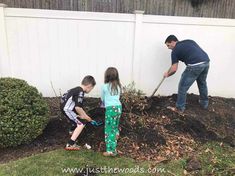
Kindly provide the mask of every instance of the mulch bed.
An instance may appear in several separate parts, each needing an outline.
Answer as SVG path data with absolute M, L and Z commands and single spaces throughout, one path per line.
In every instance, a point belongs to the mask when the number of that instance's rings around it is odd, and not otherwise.
M 184 116 L 168 109 L 167 106 L 174 106 L 176 99 L 176 95 L 164 97 L 154 97 L 151 108 L 145 111 L 140 112 L 136 111 L 132 112 L 123 112 L 120 124 L 120 138 L 118 142 L 118 151 L 119 155 L 133 158 L 138 161 L 149 160 L 157 163 L 180 158 L 184 155 L 189 155 L 195 152 L 200 144 L 209 140 L 219 141 L 222 143 L 227 143 L 232 146 L 235 146 L 235 99 L 231 99 L 218 97 L 210 97 L 210 103 L 208 111 L 201 109 L 198 103 L 198 95 L 190 94 L 187 98 L 187 109 Z M 5 163 L 12 160 L 60 148 L 63 148 L 69 138 L 68 131 L 70 125 L 66 119 L 61 114 L 59 110 L 59 98 L 45 98 L 50 107 L 51 119 L 44 131 L 45 132 L 29 144 L 25 144 L 14 148 L 10 148 L 0 149 L 0 163 Z M 94 151 L 101 152 L 105 150 L 104 135 L 104 126 L 98 127 L 94 127 L 88 124 L 85 129 L 79 137 L 78 142 L 80 145 L 89 144 Z M 95 98 L 87 98 L 85 105 L 88 112 L 95 119 L 104 120 L 104 109 L 99 108 L 99 99 Z

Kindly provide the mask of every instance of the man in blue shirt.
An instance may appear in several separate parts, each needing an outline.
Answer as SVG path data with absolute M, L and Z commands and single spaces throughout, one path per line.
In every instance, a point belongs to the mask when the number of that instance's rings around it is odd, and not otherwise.
M 170 76 L 174 74 L 177 70 L 179 61 L 184 62 L 186 66 L 186 68 L 181 77 L 178 88 L 178 95 L 177 97 L 176 108 L 171 109 L 176 111 L 183 112 L 185 109 L 187 91 L 196 80 L 200 95 L 199 104 L 206 110 L 208 106 L 208 94 L 207 83 L 206 81 L 209 68 L 209 62 L 210 60 L 206 52 L 202 50 L 196 42 L 192 40 L 186 40 L 180 41 L 173 35 L 169 35 L 165 41 L 168 48 L 172 50 L 171 57 L 172 64 L 170 68 L 164 75 L 165 78 Z

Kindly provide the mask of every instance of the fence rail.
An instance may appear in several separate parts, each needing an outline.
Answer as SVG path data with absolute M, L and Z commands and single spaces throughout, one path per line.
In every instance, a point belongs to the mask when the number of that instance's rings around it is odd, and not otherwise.
M 23 8 L 47 9 L 58 10 L 86 11 L 97 12 L 102 12 L 125 13 L 133 13 L 134 10 L 141 10 L 145 11 L 145 14 L 159 15 L 178 16 L 204 17 L 219 18 L 235 18 L 235 0 L 0 0 L 0 3 L 4 3 L 8 5 L 8 7 Z

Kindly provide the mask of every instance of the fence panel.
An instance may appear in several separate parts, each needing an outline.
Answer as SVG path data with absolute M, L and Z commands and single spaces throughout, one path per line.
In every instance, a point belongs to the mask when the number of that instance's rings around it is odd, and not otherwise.
M 218 19 L 143 15 L 141 12 L 134 14 L 125 14 L 81 12 L 29 9 L 20 9 L 0 7 L 0 76 L 11 76 L 21 78 L 26 80 L 31 84 L 35 86 L 42 92 L 44 96 L 55 96 L 51 84 L 52 83 L 57 93 L 66 91 L 68 89 L 79 85 L 81 80 L 85 75 L 90 74 L 96 78 L 97 84 L 96 88 L 92 91 L 91 96 L 99 96 L 100 87 L 103 82 L 104 72 L 107 67 L 113 66 L 118 68 L 123 86 L 135 81 L 136 87 L 144 91 L 148 95 L 152 92 L 164 73 L 170 66 L 170 50 L 167 49 L 164 43 L 166 37 L 171 34 L 175 34 L 180 40 L 187 39 L 194 39 L 209 54 L 211 61 L 211 67 L 208 78 L 209 93 L 214 96 L 235 97 L 235 83 L 230 77 L 235 74 L 234 64 L 235 66 L 234 53 L 235 47 L 234 43 L 235 37 L 235 20 L 229 19 Z M 181 62 L 179 70 L 176 75 L 167 79 L 159 90 L 158 94 L 167 95 L 177 92 L 177 86 L 181 73 L 185 67 Z M 199 93 L 195 84 L 190 90 L 190 92 Z

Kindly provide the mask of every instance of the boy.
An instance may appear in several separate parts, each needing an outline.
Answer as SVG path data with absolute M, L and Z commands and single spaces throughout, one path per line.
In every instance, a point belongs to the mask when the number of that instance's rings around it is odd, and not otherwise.
M 88 75 L 89 76 L 85 76 L 81 83 L 81 86 L 76 87 L 70 90 L 62 96 L 60 105 L 62 113 L 68 118 L 74 127 L 74 130 L 70 139 L 67 143 L 65 147 L 65 150 L 78 150 L 81 148 L 75 142 L 79 135 L 81 133 L 87 122 L 91 122 L 92 118 L 88 116 L 84 110 L 83 109 L 83 104 L 84 94 L 89 92 L 93 89 L 96 84 L 95 80 L 92 76 Z

